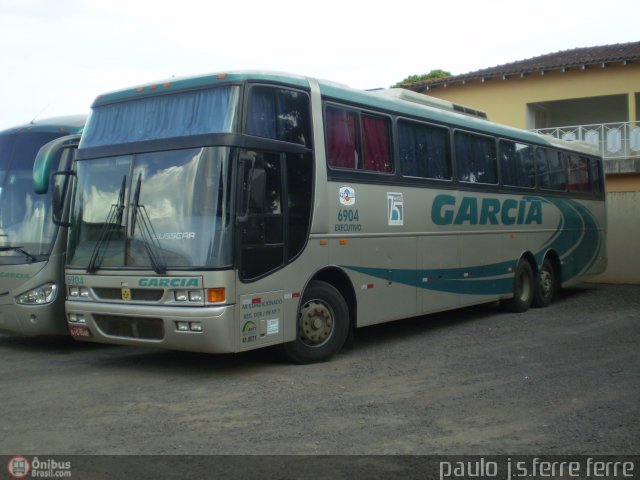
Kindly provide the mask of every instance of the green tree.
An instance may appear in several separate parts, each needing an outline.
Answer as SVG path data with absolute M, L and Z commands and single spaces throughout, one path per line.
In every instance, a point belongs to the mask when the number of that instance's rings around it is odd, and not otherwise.
M 440 69 L 436 69 L 429 72 L 429 73 L 417 75 L 411 75 L 399 82 L 392 86 L 392 88 L 400 87 L 403 85 L 417 82 L 432 79 L 441 78 L 445 78 L 451 76 L 450 72 Z

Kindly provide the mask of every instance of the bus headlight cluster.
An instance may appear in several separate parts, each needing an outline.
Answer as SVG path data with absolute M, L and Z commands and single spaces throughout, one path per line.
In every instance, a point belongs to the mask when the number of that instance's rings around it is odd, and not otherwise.
M 79 314 L 71 313 L 68 315 L 68 319 L 69 323 L 73 323 L 86 324 L 86 320 L 83 314 Z
M 202 303 L 204 298 L 203 290 L 175 290 L 174 295 L 175 301 L 180 302 L 185 302 Z
M 16 297 L 17 303 L 25 305 L 38 305 L 51 303 L 56 298 L 57 286 L 53 283 L 49 283 L 30 290 Z
M 88 298 L 89 296 L 89 290 L 87 287 L 83 287 L 71 286 L 69 287 L 68 288 L 68 296 L 71 298 Z

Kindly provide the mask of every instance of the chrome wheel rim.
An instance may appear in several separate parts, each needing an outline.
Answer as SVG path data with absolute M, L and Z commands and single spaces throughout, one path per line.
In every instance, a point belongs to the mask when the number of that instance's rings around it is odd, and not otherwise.
M 540 294 L 544 297 L 550 297 L 553 287 L 553 280 L 551 272 L 547 269 L 543 269 L 540 273 L 539 278 Z

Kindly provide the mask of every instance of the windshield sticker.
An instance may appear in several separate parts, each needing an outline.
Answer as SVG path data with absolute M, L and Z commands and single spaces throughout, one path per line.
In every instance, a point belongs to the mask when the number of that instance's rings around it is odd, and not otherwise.
M 402 226 L 404 217 L 404 210 L 403 193 L 399 193 L 387 192 L 388 214 L 388 226 Z
M 342 205 L 347 206 L 351 206 L 355 205 L 356 198 L 356 194 L 355 189 L 349 186 L 341 186 L 339 192 L 339 200 Z
M 159 233 L 155 234 L 155 239 L 160 240 L 180 240 L 195 239 L 196 237 L 195 232 L 169 232 L 167 233 Z
M 279 333 L 279 319 L 271 319 L 267 320 L 267 330 L 266 334 L 268 335 L 277 334 Z

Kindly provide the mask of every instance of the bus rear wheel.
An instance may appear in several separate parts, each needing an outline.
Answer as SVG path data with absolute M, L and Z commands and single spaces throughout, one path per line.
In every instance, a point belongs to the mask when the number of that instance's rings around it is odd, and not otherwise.
M 514 276 L 513 297 L 502 301 L 502 305 L 505 310 L 518 313 L 527 311 L 532 304 L 533 300 L 535 282 L 532 267 L 526 259 L 521 259 L 516 267 Z
M 533 307 L 544 308 L 551 304 L 555 297 L 557 292 L 556 281 L 556 273 L 553 263 L 547 258 L 545 258 L 536 280 L 535 290 L 533 300 Z
M 312 281 L 306 290 L 300 303 L 297 322 L 297 339 L 282 346 L 283 353 L 292 361 L 302 364 L 326 361 L 338 352 L 345 343 L 349 330 L 349 309 L 343 297 L 335 287 L 323 281 Z

